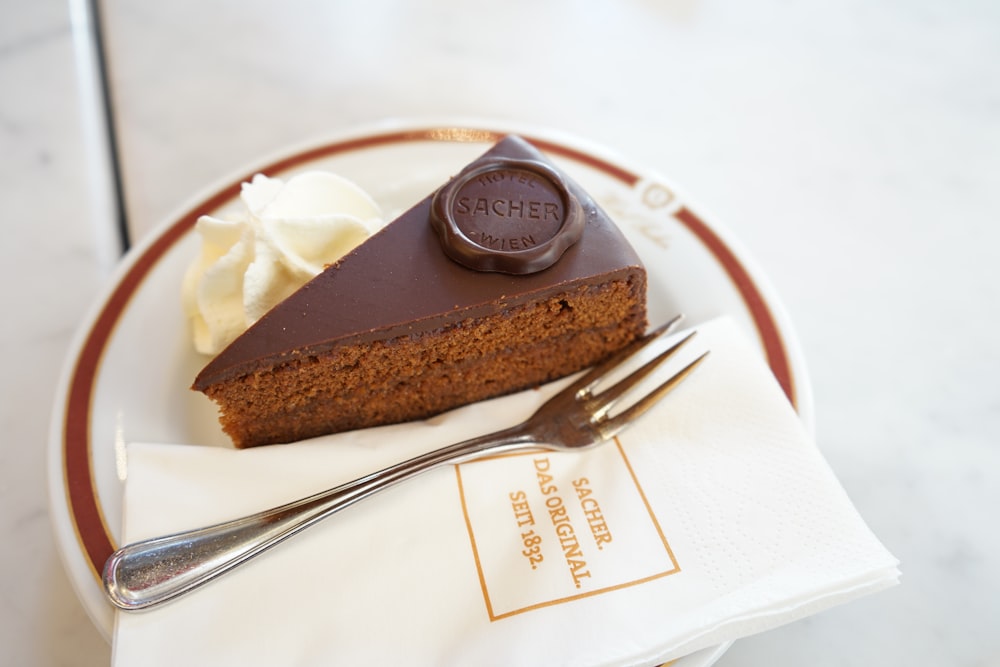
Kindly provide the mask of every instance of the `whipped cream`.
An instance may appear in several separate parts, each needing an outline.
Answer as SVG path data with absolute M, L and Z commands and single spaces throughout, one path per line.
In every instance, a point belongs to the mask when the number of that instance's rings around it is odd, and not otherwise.
M 312 171 L 297 175 L 286 181 L 257 174 L 250 183 L 242 183 L 241 198 L 246 210 L 226 217 L 201 216 L 195 225 L 201 240 L 201 252 L 185 274 L 182 289 L 183 307 L 190 321 L 195 348 L 203 354 L 216 354 L 271 308 L 363 241 L 383 225 L 382 211 L 366 192 L 349 180 L 328 172 Z

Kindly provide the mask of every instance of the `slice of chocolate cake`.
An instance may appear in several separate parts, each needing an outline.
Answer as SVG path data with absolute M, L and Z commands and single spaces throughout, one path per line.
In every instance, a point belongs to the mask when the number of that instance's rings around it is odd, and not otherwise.
M 328 433 L 425 418 L 462 405 L 538 385 L 592 365 L 641 335 L 646 327 L 646 275 L 640 261 L 617 227 L 587 194 L 526 141 L 514 136 L 505 138 L 443 186 L 272 309 L 214 359 L 200 372 L 193 385 L 219 404 L 221 425 L 238 447 L 287 442 Z

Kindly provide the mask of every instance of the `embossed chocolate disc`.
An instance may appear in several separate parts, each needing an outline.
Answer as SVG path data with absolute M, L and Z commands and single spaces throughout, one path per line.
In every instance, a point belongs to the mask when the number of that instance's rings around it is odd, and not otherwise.
M 473 270 L 523 274 L 540 271 L 554 264 L 570 246 L 579 239 L 584 227 L 584 217 L 578 201 L 569 191 L 561 175 L 548 165 L 537 161 L 498 158 L 474 163 L 436 193 L 432 206 L 431 219 L 446 254 L 455 261 Z

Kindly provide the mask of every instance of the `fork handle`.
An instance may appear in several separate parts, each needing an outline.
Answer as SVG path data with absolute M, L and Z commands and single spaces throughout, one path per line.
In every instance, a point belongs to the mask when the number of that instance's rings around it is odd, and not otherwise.
M 536 446 L 536 441 L 524 428 L 514 427 L 429 452 L 317 494 L 262 512 L 211 526 L 129 544 L 115 551 L 104 566 L 103 581 L 108 596 L 114 605 L 124 610 L 136 610 L 152 607 L 182 595 L 231 570 L 317 522 L 376 493 L 436 467 L 486 455 Z

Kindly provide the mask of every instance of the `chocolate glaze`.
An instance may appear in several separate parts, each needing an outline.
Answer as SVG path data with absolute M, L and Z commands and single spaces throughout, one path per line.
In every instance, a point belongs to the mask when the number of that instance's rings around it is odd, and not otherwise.
M 445 253 L 431 222 L 433 193 L 342 258 L 266 314 L 211 361 L 196 378 L 192 387 L 197 390 L 294 358 L 320 354 L 340 344 L 387 339 L 435 330 L 468 318 L 497 313 L 511 306 L 564 292 L 569 284 L 582 279 L 594 284 L 625 279 L 642 268 L 639 259 L 614 223 L 575 182 L 558 172 L 582 210 L 582 233 L 549 268 L 522 275 L 480 271 L 458 264 Z M 518 136 L 505 137 L 469 167 L 497 158 L 538 161 L 555 168 L 538 150 Z

